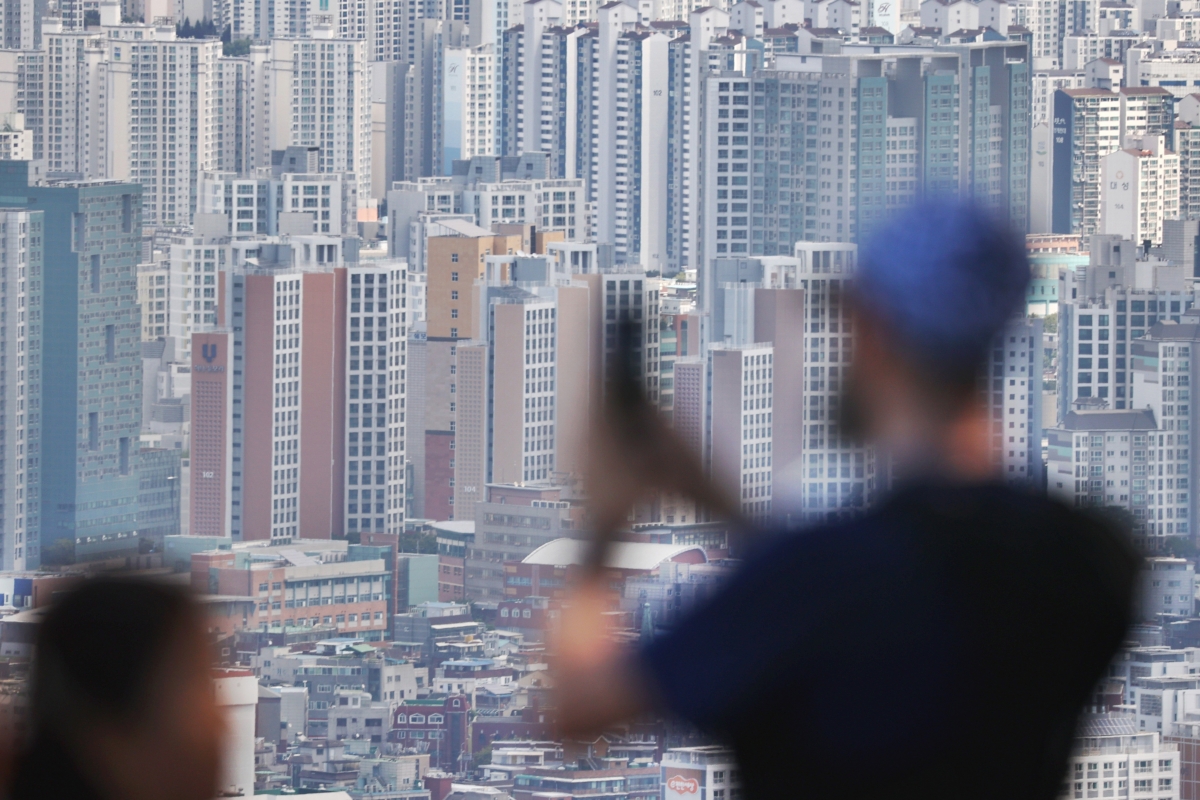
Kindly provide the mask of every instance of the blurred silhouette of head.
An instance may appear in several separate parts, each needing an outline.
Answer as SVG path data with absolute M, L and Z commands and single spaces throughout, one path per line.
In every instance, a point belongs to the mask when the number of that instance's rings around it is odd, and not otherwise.
M 942 197 L 920 200 L 886 220 L 861 248 L 851 296 L 855 314 L 857 340 L 847 408 L 859 433 L 896 438 L 928 436 L 933 428 L 958 421 L 976 404 L 981 369 L 994 339 L 1023 307 L 1031 274 L 1022 238 L 994 213 L 962 199 Z
M 127 578 L 97 578 L 86 581 L 53 606 L 41 624 L 35 649 L 32 713 L 34 752 L 50 743 L 61 749 L 88 787 L 109 800 L 210 799 L 216 795 L 222 725 L 210 672 L 211 662 L 202 613 L 185 592 L 159 584 Z M 18 785 L 27 794 L 39 777 L 18 771 Z

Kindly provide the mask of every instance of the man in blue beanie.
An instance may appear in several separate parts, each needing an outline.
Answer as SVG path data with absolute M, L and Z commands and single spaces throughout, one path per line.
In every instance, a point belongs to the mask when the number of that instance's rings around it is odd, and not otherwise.
M 733 578 L 674 629 L 632 653 L 605 636 L 606 582 L 600 575 L 578 587 L 564 612 L 553 651 L 560 723 L 567 732 L 584 733 L 649 712 L 665 713 L 690 723 L 734 748 L 740 775 L 708 775 L 704 798 L 977 798 L 1049 800 L 1061 794 L 1077 717 L 1123 639 L 1138 560 L 1122 533 L 1046 498 L 1003 486 L 991 456 L 991 423 L 977 381 L 991 343 L 1023 305 L 1029 272 L 1021 240 L 990 215 L 962 202 L 932 199 L 895 215 L 863 249 L 853 295 L 856 339 L 848 397 L 859 429 L 886 455 L 902 477 L 878 506 L 856 521 L 770 536 Z M 707 491 L 695 485 L 697 467 L 666 428 L 643 422 L 634 437 L 611 415 L 596 427 L 589 494 L 596 520 L 619 520 L 633 503 L 653 489 Z M 693 775 L 668 774 L 667 797 L 691 797 Z

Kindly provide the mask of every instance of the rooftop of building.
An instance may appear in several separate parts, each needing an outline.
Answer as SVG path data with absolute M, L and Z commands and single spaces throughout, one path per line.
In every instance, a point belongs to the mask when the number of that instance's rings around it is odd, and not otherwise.
M 1119 95 L 1109 90 L 1096 88 L 1068 88 L 1058 90 L 1071 97 L 1075 98 L 1092 97 L 1098 97 L 1115 98 Z
M 1112 410 L 1106 409 L 1097 409 L 1095 410 L 1075 410 L 1067 412 L 1061 428 L 1070 431 L 1115 430 L 1157 430 L 1153 412 L 1149 409 Z
M 1200 321 L 1192 322 L 1184 322 L 1160 321 L 1148 330 L 1147 338 L 1153 340 L 1169 340 L 1200 341 Z M 1196 319 L 1194 315 L 1185 315 L 1185 318 Z
M 653 570 L 664 562 L 676 560 L 688 553 L 693 558 L 699 559 L 698 563 L 707 563 L 707 556 L 701 547 L 692 545 L 655 544 L 639 542 L 614 542 L 610 550 L 606 566 L 615 569 L 642 571 Z M 585 564 L 590 542 L 581 539 L 559 538 L 542 545 L 523 559 L 522 563 L 546 566 L 573 566 Z
M 1137 87 L 1121 87 L 1118 93 L 1126 95 L 1155 96 L 1170 96 L 1171 94 L 1168 90 L 1162 87 L 1139 86 Z
M 1105 714 L 1101 715 L 1085 715 L 1080 719 L 1077 730 L 1077 738 L 1087 738 L 1133 735 L 1138 733 L 1135 716 L 1126 714 Z

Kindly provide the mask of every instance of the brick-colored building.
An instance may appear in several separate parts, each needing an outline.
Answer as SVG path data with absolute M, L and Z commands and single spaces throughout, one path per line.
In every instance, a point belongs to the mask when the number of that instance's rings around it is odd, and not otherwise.
M 466 694 L 432 694 L 425 697 L 405 700 L 394 711 L 388 741 L 429 753 L 431 767 L 452 771 L 462 771 L 469 765 L 471 750 L 468 736 L 470 701 Z

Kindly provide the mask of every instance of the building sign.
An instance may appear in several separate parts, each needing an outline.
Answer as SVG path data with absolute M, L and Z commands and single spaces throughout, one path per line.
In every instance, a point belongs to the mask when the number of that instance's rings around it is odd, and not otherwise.
M 693 794 L 697 794 L 699 790 L 699 782 L 694 778 L 686 778 L 681 775 L 675 775 L 667 780 L 667 788 L 672 792 L 679 795 Z

